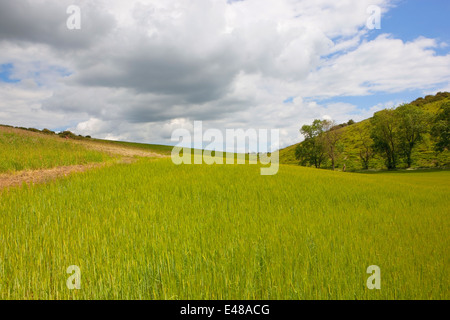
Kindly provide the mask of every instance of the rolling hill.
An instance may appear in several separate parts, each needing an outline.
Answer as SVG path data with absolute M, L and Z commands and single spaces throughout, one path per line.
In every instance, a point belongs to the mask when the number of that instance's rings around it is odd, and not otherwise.
M 342 135 L 341 140 L 344 146 L 344 150 L 338 159 L 337 164 L 337 170 L 341 170 L 343 165 L 346 165 L 347 170 L 352 171 L 362 170 L 362 165 L 359 156 L 361 141 L 360 143 L 359 132 L 361 130 L 366 131 L 370 130 L 370 118 L 351 125 L 346 125 L 339 129 Z M 430 134 L 426 134 L 423 141 L 417 147 L 413 153 L 413 168 L 447 167 L 450 165 L 450 153 L 448 150 L 438 154 L 434 150 L 434 142 Z M 417 99 L 410 103 L 420 107 L 431 115 L 437 115 L 442 104 L 450 101 L 450 92 L 443 92 L 435 95 Z M 280 150 L 280 163 L 287 164 L 298 165 L 298 161 L 295 157 L 295 150 L 301 142 Z M 370 168 L 375 169 L 384 169 L 384 160 L 376 155 L 371 161 Z M 405 166 L 404 162 L 400 162 L 399 169 Z M 329 162 L 322 168 L 330 168 Z

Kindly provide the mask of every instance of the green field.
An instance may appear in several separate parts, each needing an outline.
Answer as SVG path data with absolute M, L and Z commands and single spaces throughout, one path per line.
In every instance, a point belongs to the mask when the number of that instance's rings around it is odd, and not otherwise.
M 97 139 L 92 139 L 92 141 L 98 142 L 115 146 L 120 146 L 139 149 L 145 151 L 154 152 L 165 155 L 170 155 L 173 147 L 172 146 L 164 145 L 151 144 L 137 143 L 132 142 L 116 141 Z
M 0 173 L 9 172 L 13 172 L 28 169 L 41 169 L 52 168 L 58 166 L 63 166 L 79 164 L 86 164 L 96 162 L 103 162 L 111 158 L 104 153 L 93 150 L 89 150 L 81 145 L 77 144 L 70 140 L 65 140 L 60 138 L 13 128 L 0 126 Z
M 174 165 L 170 159 L 151 160 L 143 159 L 133 164 L 118 164 L 78 174 L 46 184 L 10 189 L 0 194 L 0 299 L 449 299 L 449 232 L 450 228 L 449 209 L 450 171 L 364 174 L 345 173 L 282 165 L 276 176 L 261 176 L 258 165 Z M 81 267 L 81 290 L 70 290 L 66 287 L 67 269 L 71 264 Z M 366 268 L 377 264 L 381 270 L 381 290 L 368 290 Z

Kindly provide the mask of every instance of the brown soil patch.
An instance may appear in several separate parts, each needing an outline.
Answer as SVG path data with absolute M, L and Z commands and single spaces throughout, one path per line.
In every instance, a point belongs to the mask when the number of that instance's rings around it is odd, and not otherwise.
M 104 143 L 99 142 L 73 141 L 76 143 L 80 144 L 89 149 L 97 150 L 98 151 L 107 153 L 111 155 L 119 155 L 127 158 L 138 157 L 145 157 L 160 158 L 167 157 L 167 155 L 157 153 L 143 150 L 131 147 L 126 147 L 111 145 Z
M 100 167 L 106 165 L 103 163 L 95 163 L 95 164 L 64 166 L 47 169 L 33 170 L 28 170 L 20 171 L 16 173 L 8 174 L 0 174 L 0 190 L 6 188 L 14 186 L 19 186 L 24 183 L 29 184 L 43 183 L 48 181 L 53 180 L 59 177 L 63 177 L 75 172 L 82 172 L 93 168 Z

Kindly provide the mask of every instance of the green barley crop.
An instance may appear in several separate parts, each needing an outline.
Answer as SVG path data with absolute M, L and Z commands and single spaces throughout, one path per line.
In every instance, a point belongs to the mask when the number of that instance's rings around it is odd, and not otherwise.
M 132 165 L 120 164 L 90 171 L 41 185 L 11 189 L 0 195 L 0 299 L 449 299 L 449 172 L 365 175 L 317 170 L 293 166 L 282 166 L 276 176 L 261 176 L 258 165 L 175 165 L 168 159 L 158 160 L 142 160 Z M 81 268 L 81 290 L 69 290 L 66 285 L 67 267 L 75 264 Z M 366 268 L 377 264 L 381 270 L 381 290 L 368 290 Z

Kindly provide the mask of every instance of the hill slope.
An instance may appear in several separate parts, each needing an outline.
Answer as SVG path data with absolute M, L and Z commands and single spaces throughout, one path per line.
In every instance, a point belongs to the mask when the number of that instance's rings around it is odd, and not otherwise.
M 342 142 L 344 146 L 344 150 L 337 162 L 337 168 L 341 168 L 345 163 L 347 170 L 354 171 L 363 169 L 359 156 L 360 148 L 359 130 L 370 130 L 370 118 L 360 122 L 340 128 Z M 434 143 L 429 134 L 426 134 L 424 139 L 417 147 L 413 153 L 414 162 L 412 167 L 419 167 L 423 168 L 441 166 L 446 166 L 450 165 L 450 152 L 446 151 L 437 155 L 433 149 Z M 410 103 L 420 106 L 424 110 L 432 115 L 436 115 L 442 104 L 450 101 L 450 93 L 439 93 L 434 96 L 428 96 L 424 98 L 420 98 Z M 295 157 L 295 150 L 300 143 L 290 146 L 280 150 L 280 163 L 297 165 L 299 161 Z M 370 167 L 376 169 L 380 169 L 384 168 L 384 160 L 376 155 L 371 161 Z M 399 168 L 404 167 L 404 163 L 400 162 Z M 330 168 L 329 164 L 323 168 Z
M 34 170 L 55 168 L 60 166 L 83 165 L 95 163 L 102 163 L 113 158 L 152 157 L 158 157 L 170 154 L 171 146 L 152 145 L 123 142 L 108 141 L 104 140 L 87 138 L 70 134 L 66 139 L 61 137 L 46 129 L 42 131 L 35 129 L 17 128 L 9 126 L 0 125 L 0 173 L 8 173 L 25 170 Z

